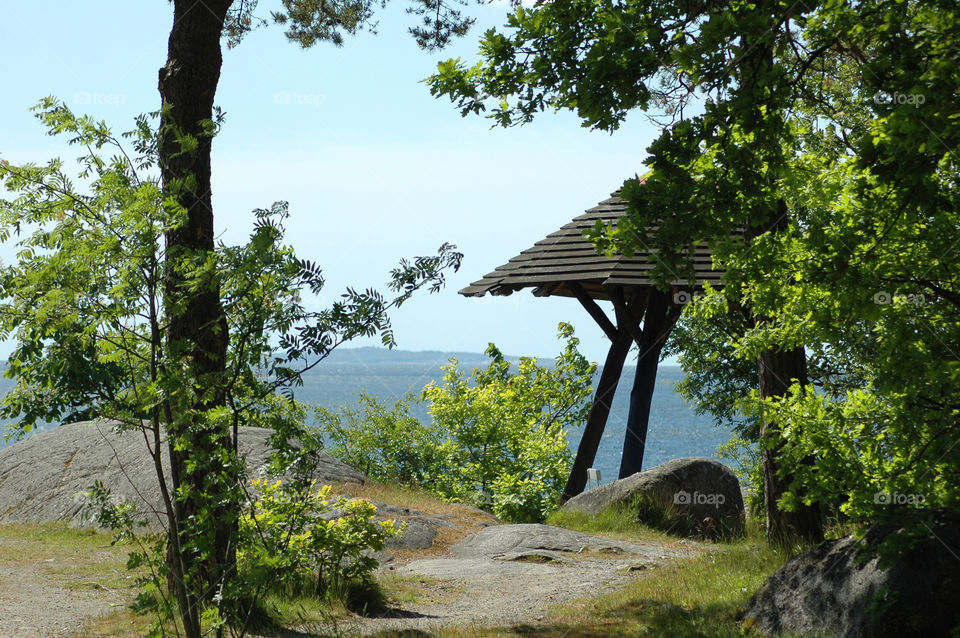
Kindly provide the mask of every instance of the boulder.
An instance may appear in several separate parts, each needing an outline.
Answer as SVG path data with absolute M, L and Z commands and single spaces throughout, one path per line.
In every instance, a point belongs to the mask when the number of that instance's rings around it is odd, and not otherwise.
M 64 521 L 74 525 L 95 525 L 94 521 L 84 519 L 85 492 L 98 480 L 111 490 L 113 497 L 135 503 L 140 512 L 159 525 L 158 515 L 162 508 L 152 457 L 148 453 L 143 435 L 138 431 L 117 432 L 113 421 L 88 421 L 61 426 L 22 440 L 0 451 L 0 522 L 35 522 Z M 273 450 L 269 444 L 270 431 L 262 428 L 242 427 L 238 429 L 240 454 L 244 457 L 249 476 L 263 475 Z M 321 483 L 362 483 L 365 479 L 360 472 L 320 451 L 314 476 Z
M 900 638 L 908 636 L 942 636 L 957 635 L 960 623 L 960 517 L 954 514 L 938 513 L 935 520 L 922 523 L 914 528 L 921 532 L 916 545 L 898 552 L 894 559 L 886 561 L 873 550 L 884 540 L 902 541 L 906 535 L 898 526 L 875 526 L 860 541 L 851 537 L 825 542 L 791 559 L 772 575 L 755 593 L 741 617 L 745 625 L 766 634 L 825 635 L 843 638 Z
M 96 526 L 96 521 L 84 515 L 87 491 L 97 479 L 110 490 L 114 500 L 135 502 L 139 516 L 153 529 L 160 530 L 165 522 L 152 458 L 148 455 L 142 434 L 136 431 L 117 432 L 113 421 L 90 421 L 60 426 L 20 441 L 0 451 L 0 522 L 66 522 L 71 525 Z M 386 541 L 389 550 L 426 549 L 433 545 L 440 529 L 463 527 L 441 517 L 428 516 L 421 511 L 372 500 L 377 507 L 376 521 L 388 518 L 407 524 L 401 537 Z M 269 443 L 271 430 L 241 426 L 238 430 L 240 454 L 244 459 L 248 476 L 264 476 L 273 450 Z M 321 484 L 336 484 L 340 494 L 350 491 L 350 485 L 364 484 L 365 478 L 359 471 L 322 452 L 318 452 L 313 477 Z M 480 526 L 498 523 L 497 519 L 474 508 L 463 507 L 465 511 L 480 514 L 473 523 Z M 334 508 L 327 512 L 328 519 L 340 516 L 343 512 Z M 376 557 L 383 563 L 392 557 L 381 551 Z
M 412 518 L 402 519 L 405 527 L 401 536 L 397 538 L 387 539 L 386 546 L 392 549 L 422 549 L 431 548 L 438 533 L 437 525 L 427 520 L 427 517 L 410 517 Z
M 680 458 L 585 492 L 572 498 L 564 505 L 564 509 L 595 514 L 611 506 L 635 507 L 639 521 L 670 532 L 712 538 L 741 536 L 744 532 L 744 503 L 738 479 L 728 467 L 714 460 L 703 458 Z

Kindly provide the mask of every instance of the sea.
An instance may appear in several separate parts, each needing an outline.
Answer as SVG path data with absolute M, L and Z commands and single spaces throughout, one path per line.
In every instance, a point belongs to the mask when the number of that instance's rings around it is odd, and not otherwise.
M 296 399 L 333 411 L 342 406 L 354 406 L 361 392 L 391 403 L 411 392 L 418 393 L 428 383 L 441 380 L 444 366 L 454 357 L 465 372 L 489 363 L 482 354 L 458 352 L 417 352 L 366 347 L 338 350 L 305 375 L 303 386 L 295 389 Z M 697 456 L 722 460 L 717 448 L 732 436 L 729 430 L 716 426 L 709 415 L 699 415 L 673 388 L 683 377 L 683 371 L 677 366 L 660 365 L 652 403 L 643 468 L 650 468 L 675 458 Z M 601 484 L 617 479 L 635 367 L 626 365 L 623 371 L 593 467 L 600 470 Z M 580 441 L 582 427 L 569 431 L 570 448 L 575 452 Z M 428 418 L 426 404 L 413 405 L 412 414 L 422 419 Z M 0 377 L 0 394 L 12 388 L 13 380 Z M 0 435 L 0 449 L 13 443 Z M 51 429 L 56 424 L 46 424 L 32 433 Z M 599 379 L 599 369 L 593 382 Z M 551 360 L 540 360 L 545 365 Z

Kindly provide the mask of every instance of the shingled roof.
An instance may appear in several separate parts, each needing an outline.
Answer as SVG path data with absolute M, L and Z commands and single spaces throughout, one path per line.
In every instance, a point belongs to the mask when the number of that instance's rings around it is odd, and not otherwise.
M 605 223 L 617 220 L 627 214 L 626 202 L 619 197 L 620 191 L 616 191 L 608 198 L 549 235 L 493 271 L 458 292 L 463 295 L 480 297 L 487 293 L 494 295 L 509 295 L 518 290 L 534 286 L 534 295 L 576 297 L 569 284 L 577 281 L 593 299 L 610 299 L 610 287 L 650 286 L 655 282 L 648 276 L 654 266 L 651 256 L 655 250 L 639 250 L 631 257 L 616 255 L 609 257 L 598 253 L 594 245 L 583 236 L 584 231 L 594 227 L 598 219 Z M 711 252 L 706 244 L 696 244 L 693 248 L 695 280 L 698 287 L 706 283 L 719 287 L 724 272 L 712 268 Z M 669 284 L 687 289 L 691 282 L 679 279 Z

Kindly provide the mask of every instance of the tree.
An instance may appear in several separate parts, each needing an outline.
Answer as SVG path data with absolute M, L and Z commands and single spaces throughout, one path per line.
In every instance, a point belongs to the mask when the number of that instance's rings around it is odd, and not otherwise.
M 16 339 L 8 374 L 17 378 L 17 387 L 2 400 L 2 416 L 20 419 L 20 430 L 29 430 L 38 418 L 58 419 L 71 413 L 117 419 L 123 427 L 142 430 L 155 469 L 165 511 L 157 514 L 167 533 L 167 553 L 163 576 L 176 601 L 163 614 L 177 614 L 186 636 L 199 636 L 204 623 L 215 623 L 219 634 L 247 602 L 234 567 L 238 518 L 243 501 L 242 460 L 237 457 L 237 426 L 264 425 L 274 428 L 274 443 L 288 464 L 307 451 L 310 439 L 297 408 L 277 392 L 290 394 L 304 372 L 321 362 L 336 346 L 357 336 L 379 335 L 386 346 L 395 345 L 388 314 L 424 286 L 439 291 L 447 268 L 458 268 L 461 255 L 445 244 L 436 255 L 404 261 L 391 274 L 392 300 L 372 289 L 360 292 L 350 289 L 330 308 L 314 312 L 305 306 L 304 291 L 319 295 L 325 282 L 317 264 L 297 258 L 290 247 L 282 244 L 287 207 L 282 201 L 254 212 L 256 222 L 248 244 L 239 247 L 215 246 L 210 254 L 176 259 L 176 287 L 169 283 L 169 228 L 180 226 L 187 212 L 165 195 L 157 174 L 157 137 L 147 116 L 138 119 L 130 153 L 103 123 L 77 116 L 56 100 L 46 99 L 37 112 L 51 134 L 65 134 L 84 148 L 78 177 L 89 186 L 81 193 L 59 159 L 42 166 L 0 164 L 0 183 L 16 199 L 0 201 L 0 241 L 17 240 L 17 262 L 0 270 L 4 299 L 0 307 L 0 332 Z M 225 335 L 223 373 L 213 373 L 184 359 L 184 340 L 170 340 L 171 324 L 215 280 Z M 306 448 L 294 449 L 286 442 L 296 436 Z M 170 476 L 164 468 L 165 450 L 169 450 Z
M 161 100 L 159 136 L 157 146 L 163 192 L 170 201 L 184 211 L 182 220 L 166 229 L 164 276 L 167 300 L 178 300 L 177 304 L 163 309 L 170 318 L 165 335 L 170 351 L 192 368 L 197 384 L 197 404 L 179 407 L 184 411 L 212 409 L 223 405 L 229 335 L 216 271 L 209 268 L 214 247 L 214 222 L 210 183 L 212 139 L 220 120 L 213 106 L 222 65 L 221 40 L 226 37 L 231 47 L 239 43 L 248 31 L 267 22 L 256 17 L 257 0 L 172 0 L 174 11 L 166 63 L 158 75 Z M 344 35 L 376 27 L 372 20 L 377 4 L 372 0 L 283 0 L 281 9 L 270 14 L 273 21 L 286 27 L 286 37 L 306 48 L 325 40 L 340 46 Z M 423 25 L 410 30 L 424 48 L 442 47 L 453 36 L 465 33 L 472 22 L 440 0 L 415 0 L 409 11 L 423 18 Z M 201 600 L 211 601 L 219 575 L 233 570 L 237 513 L 235 504 L 225 501 L 215 516 L 217 531 L 207 570 L 209 585 L 202 588 Z M 195 458 L 218 458 L 218 450 L 229 449 L 228 431 L 221 431 L 218 436 L 185 440 L 182 449 L 170 449 L 173 477 L 187 485 L 201 485 L 205 476 L 195 473 Z M 187 520 L 204 506 L 188 496 L 178 501 L 179 520 Z M 176 420 L 169 423 L 174 434 L 188 436 L 189 428 L 181 429 Z M 198 280 L 197 269 L 208 270 Z M 171 541 L 170 551 L 175 552 L 177 543 Z
M 937 303 L 925 319 L 937 328 L 920 341 L 928 351 L 954 330 L 956 290 L 956 248 L 936 243 L 925 227 L 956 229 L 955 151 L 960 133 L 953 94 L 958 84 L 954 63 L 960 16 L 933 0 L 875 0 L 860 3 L 712 2 L 629 1 L 621 3 L 569 0 L 516 9 L 509 17 L 506 32 L 488 31 L 481 43 L 481 62 L 469 68 L 458 60 L 444 61 L 431 81 L 433 94 L 450 96 L 464 114 L 488 111 L 498 125 L 523 124 L 547 108 L 576 110 L 585 126 L 614 131 L 632 109 L 659 110 L 667 118 L 663 133 L 648 149 L 651 172 L 642 183 L 629 179 L 622 190 L 632 213 L 615 227 L 597 228 L 593 234 L 600 248 L 629 252 L 636 245 L 659 249 L 654 274 L 664 282 L 689 277 L 690 265 L 679 246 L 707 240 L 728 273 L 723 292 L 731 306 L 747 308 L 751 324 L 732 342 L 737 355 L 759 362 L 760 392 L 755 412 L 762 429 L 769 534 L 819 537 L 817 467 L 825 452 L 808 444 L 796 455 L 810 420 L 781 407 L 810 399 L 801 347 L 807 344 L 836 364 L 847 353 L 863 355 L 863 344 L 856 340 L 877 317 L 877 304 L 851 303 L 847 297 L 870 300 L 882 281 L 926 293 Z M 917 366 L 908 377 L 879 360 L 877 351 L 858 357 L 837 372 L 884 385 L 895 394 L 936 395 L 944 386 Z M 952 400 L 927 399 L 907 410 L 920 415 L 924 402 L 947 409 L 949 422 L 957 424 Z M 951 438 L 939 429 L 919 437 L 927 448 Z M 904 343 L 917 343 L 916 328 L 897 330 Z M 909 259 L 880 258 L 894 245 Z M 920 256 L 930 257 L 927 270 L 920 266 Z M 906 448 L 884 452 L 896 458 Z M 730 237 L 746 231 L 746 242 Z M 842 314 L 825 317 L 827 307 Z M 812 270 L 805 258 L 821 265 Z M 831 255 L 827 264 L 817 251 Z M 958 396 L 952 384 L 947 396 Z
M 173 20 L 169 38 L 167 61 L 159 73 L 160 111 L 159 134 L 155 141 L 164 204 L 169 218 L 162 223 L 165 244 L 159 269 L 164 291 L 156 297 L 169 304 L 158 311 L 170 320 L 164 322 L 165 351 L 177 362 L 170 365 L 189 371 L 182 380 L 191 384 L 192 402 L 166 406 L 171 410 L 164 417 L 170 436 L 171 470 L 175 485 L 185 487 L 175 501 L 176 521 L 198 520 L 200 512 L 217 503 L 206 522 L 216 528 L 203 562 L 178 548 L 195 544 L 194 531 L 171 526 L 168 563 L 171 569 L 184 563 L 196 582 L 190 596 L 207 605 L 218 596 L 218 585 L 234 571 L 238 505 L 231 499 L 206 499 L 199 488 L 211 476 L 228 475 L 227 484 L 239 480 L 235 465 L 224 452 L 231 449 L 228 428 L 205 422 L 204 415 L 225 407 L 233 377 L 229 372 L 230 325 L 223 304 L 223 274 L 217 267 L 210 177 L 212 140 L 221 120 L 214 104 L 222 63 L 221 40 L 237 46 L 245 33 L 267 22 L 256 17 L 257 0 L 173 0 Z M 375 27 L 373 16 L 378 4 L 370 0 L 339 0 L 319 2 L 311 0 L 284 0 L 270 18 L 286 28 L 286 36 L 305 48 L 326 40 L 340 46 L 344 35 Z M 423 48 L 441 47 L 454 36 L 464 34 L 472 22 L 449 4 L 438 0 L 414 0 L 409 11 L 423 20 L 410 31 Z M 90 352 L 77 352 L 65 343 L 62 349 L 73 366 L 95 368 L 89 387 L 78 390 L 71 404 L 83 413 L 85 392 L 96 392 L 116 370 L 89 361 Z

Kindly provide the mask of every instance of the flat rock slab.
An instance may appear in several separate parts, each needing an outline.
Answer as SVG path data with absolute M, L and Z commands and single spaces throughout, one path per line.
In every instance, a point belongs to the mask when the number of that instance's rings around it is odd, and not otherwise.
M 662 545 L 634 543 L 613 540 L 553 526 L 541 524 L 514 524 L 488 527 L 476 534 L 467 537 L 451 548 L 451 554 L 460 557 L 495 558 L 517 553 L 536 552 L 540 550 L 581 554 L 585 552 L 613 555 L 630 554 L 659 558 L 666 550 Z
M 540 575 L 556 573 L 557 568 L 549 564 L 526 562 L 503 561 L 480 558 L 443 558 L 414 561 L 398 569 L 398 573 L 415 575 L 441 579 L 474 579 L 484 577 L 503 577 L 521 575 Z

